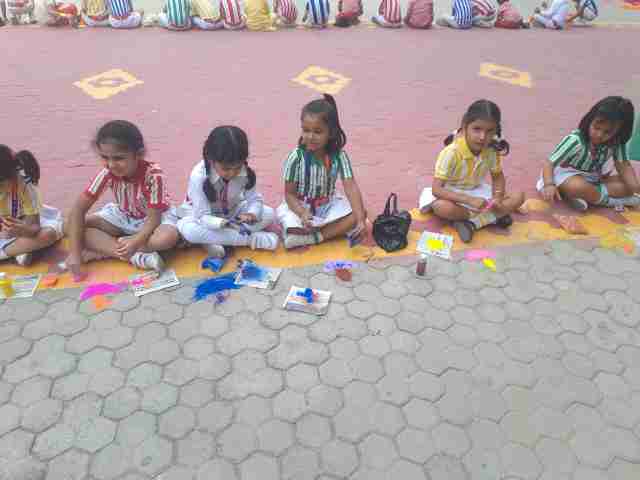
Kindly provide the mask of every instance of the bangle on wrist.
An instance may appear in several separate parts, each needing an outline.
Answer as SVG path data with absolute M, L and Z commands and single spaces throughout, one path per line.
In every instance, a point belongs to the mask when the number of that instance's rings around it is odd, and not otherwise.
M 543 188 L 550 187 L 550 186 L 555 187 L 556 187 L 555 183 L 551 182 L 549 183 L 545 183 L 543 184 Z

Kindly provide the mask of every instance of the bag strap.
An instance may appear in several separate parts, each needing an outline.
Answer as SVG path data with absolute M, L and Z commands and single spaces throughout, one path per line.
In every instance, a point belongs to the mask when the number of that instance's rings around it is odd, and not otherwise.
M 383 214 L 386 216 L 389 216 L 393 214 L 397 214 L 398 213 L 397 204 L 397 196 L 395 193 L 391 193 L 388 198 L 385 207 Z

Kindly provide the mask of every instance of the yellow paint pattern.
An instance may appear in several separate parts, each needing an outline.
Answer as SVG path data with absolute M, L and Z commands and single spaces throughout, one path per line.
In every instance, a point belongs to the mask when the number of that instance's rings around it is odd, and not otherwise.
M 492 79 L 504 82 L 523 87 L 530 88 L 532 87 L 532 80 L 530 74 L 527 72 L 521 71 L 505 66 L 489 63 L 482 63 L 480 67 L 479 75 Z
M 602 216 L 590 214 L 581 217 L 582 222 L 588 231 L 588 235 L 571 235 L 542 221 L 516 222 L 510 229 L 509 235 L 498 235 L 487 229 L 477 231 L 471 243 L 465 244 L 460 241 L 455 231 L 450 227 L 445 227 L 442 233 L 454 236 L 453 252 L 469 249 L 497 248 L 552 240 L 589 239 L 598 239 L 601 246 L 605 248 L 619 248 L 630 254 L 635 254 L 637 249 L 630 242 L 627 228 L 640 228 L 640 212 L 634 211 L 621 214 L 630 222 L 625 226 L 616 224 Z M 342 239 L 328 242 L 303 250 L 285 251 L 281 246 L 276 252 L 262 251 L 253 251 L 247 248 L 237 249 L 235 256 L 230 259 L 223 271 L 228 272 L 235 268 L 238 259 L 249 258 L 261 265 L 284 268 L 293 268 L 321 264 L 330 260 L 345 260 L 360 262 L 391 257 L 413 256 L 421 232 L 412 230 L 409 234 L 409 246 L 400 252 L 388 253 L 379 248 L 360 245 L 350 249 L 347 241 Z M 116 260 L 105 260 L 84 265 L 89 276 L 85 283 L 75 284 L 68 273 L 61 274 L 57 283 L 48 288 L 75 288 L 96 282 L 121 282 L 138 272 L 129 264 Z M 189 249 L 176 251 L 165 255 L 168 267 L 175 270 L 179 277 L 189 277 L 213 274 L 208 270 L 201 270 L 201 262 L 206 256 L 204 249 L 194 247 Z M 40 261 L 27 268 L 20 267 L 11 262 L 4 262 L 2 269 L 10 276 L 47 272 L 48 266 L 45 262 Z M 415 221 L 427 221 L 431 216 L 422 214 L 415 208 L 411 213 Z M 68 239 L 64 239 L 61 248 L 69 250 Z M 41 289 L 47 288 L 41 285 Z
M 139 80 L 129 73 L 120 69 L 113 69 L 74 83 L 74 85 L 78 87 L 88 95 L 98 100 L 104 100 L 133 87 L 145 83 Z
M 310 66 L 293 79 L 291 80 L 294 82 L 322 93 L 327 93 L 332 95 L 336 95 L 350 83 L 351 79 L 342 75 L 317 66 Z

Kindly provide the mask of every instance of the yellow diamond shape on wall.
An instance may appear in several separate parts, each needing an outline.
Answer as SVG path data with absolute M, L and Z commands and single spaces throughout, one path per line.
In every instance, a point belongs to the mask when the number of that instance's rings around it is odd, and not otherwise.
M 307 87 L 322 93 L 326 93 L 334 95 L 338 93 L 350 83 L 351 79 L 339 74 L 322 68 L 317 66 L 310 66 L 292 80 L 293 81 Z
M 125 71 L 120 69 L 115 69 L 81 80 L 73 84 L 81 89 L 90 96 L 96 99 L 105 99 L 122 92 L 134 86 L 144 83 L 143 81 L 137 79 L 132 75 Z
M 521 71 L 504 66 L 488 63 L 481 63 L 479 75 L 496 80 L 528 88 L 532 88 L 532 81 L 529 73 Z

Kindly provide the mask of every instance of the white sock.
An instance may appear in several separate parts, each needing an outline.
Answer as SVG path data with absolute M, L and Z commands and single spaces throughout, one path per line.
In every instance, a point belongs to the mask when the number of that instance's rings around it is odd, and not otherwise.
M 609 197 L 607 200 L 606 206 L 612 207 L 619 206 L 636 206 L 640 205 L 640 197 L 632 196 L 628 197 L 614 198 Z
M 485 212 L 477 215 L 469 219 L 475 226 L 476 230 L 481 228 L 487 225 L 495 223 L 497 219 L 496 215 L 492 212 Z
M 294 248 L 309 245 L 314 245 L 322 242 L 323 240 L 322 234 L 319 232 L 312 234 L 300 235 L 288 234 L 285 236 L 284 245 L 286 249 Z

